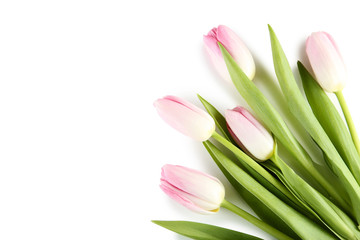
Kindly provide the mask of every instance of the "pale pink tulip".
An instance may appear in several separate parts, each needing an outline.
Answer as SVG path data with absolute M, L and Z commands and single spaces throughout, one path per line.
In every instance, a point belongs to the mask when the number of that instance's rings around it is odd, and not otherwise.
M 274 151 L 274 140 L 272 136 L 265 127 L 262 126 L 249 111 L 242 107 L 237 107 L 232 110 L 226 110 L 225 115 L 226 120 L 230 133 L 233 135 L 234 139 L 244 151 L 248 153 L 260 161 L 264 161 L 268 159 L 273 155 Z
M 161 176 L 161 182 L 160 187 L 166 194 L 179 203 L 193 211 L 205 214 L 210 214 L 218 211 L 224 199 L 225 193 L 224 185 L 216 178 L 199 171 L 180 166 L 172 165 L 167 165 L 163 166 Z
M 344 88 L 347 78 L 347 73 L 343 59 L 337 46 L 332 36 L 325 32 L 316 32 L 311 34 L 308 38 L 306 42 L 306 52 L 309 60 L 317 81 L 324 90 L 328 92 L 336 92 L 340 91 Z
M 213 119 L 209 114 L 192 104 L 184 100 L 174 96 L 167 96 L 154 102 L 154 105 L 158 112 L 161 118 L 171 126 L 182 133 L 196 140 L 201 141 L 205 141 L 210 138 L 215 130 L 215 123 Z
M 252 56 L 250 52 L 246 46 L 238 36 L 229 28 L 221 24 L 218 28 L 214 28 L 207 34 L 209 35 L 204 35 L 204 42 L 206 50 L 215 68 L 222 78 L 230 82 L 231 82 L 231 78 L 227 69 L 226 65 L 219 47 L 218 42 L 222 44 L 249 79 L 253 80 L 255 73 L 255 64 Z

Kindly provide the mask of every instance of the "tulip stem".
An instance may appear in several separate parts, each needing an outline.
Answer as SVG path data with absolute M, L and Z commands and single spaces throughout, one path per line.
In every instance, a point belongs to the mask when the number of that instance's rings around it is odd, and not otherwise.
M 343 113 L 347 123 L 351 136 L 358 153 L 360 156 L 360 143 L 358 135 L 353 121 L 348 107 L 347 105 L 344 97 L 342 91 L 339 91 L 335 93 L 342 109 Z
M 224 199 L 221 205 L 223 207 L 243 218 L 254 225 L 273 236 L 277 239 L 282 240 L 291 240 L 292 238 L 286 235 L 268 224 L 261 220 L 255 217 L 244 210 L 229 202 L 225 199 Z

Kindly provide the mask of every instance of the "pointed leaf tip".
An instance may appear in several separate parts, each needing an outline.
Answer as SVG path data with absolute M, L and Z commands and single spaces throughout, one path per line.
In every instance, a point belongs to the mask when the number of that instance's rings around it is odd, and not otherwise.
M 300 72 L 306 69 L 304 65 L 299 61 L 297 61 L 297 64 L 299 71 Z
M 268 28 L 270 32 L 274 32 L 274 31 L 270 24 L 268 24 Z
M 212 225 L 194 222 L 184 221 L 151 221 L 169 230 L 192 239 L 201 240 L 230 240 L 234 239 L 253 240 L 261 240 L 263 239 L 243 233 L 228 229 Z

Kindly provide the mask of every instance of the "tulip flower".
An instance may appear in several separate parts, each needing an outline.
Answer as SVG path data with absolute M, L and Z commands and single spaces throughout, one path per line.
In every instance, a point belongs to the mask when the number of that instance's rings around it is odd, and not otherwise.
M 325 32 L 316 32 L 311 34 L 308 38 L 306 42 L 306 52 L 312 68 L 314 72 L 316 79 L 321 87 L 328 92 L 336 92 L 340 91 L 344 88 L 347 77 L 347 73 L 343 59 L 336 44 L 331 35 Z
M 161 176 L 161 188 L 166 194 L 179 203 L 193 211 L 205 214 L 211 214 L 219 211 L 225 195 L 225 190 L 223 184 L 216 178 L 199 171 L 180 166 L 170 164 L 163 166 Z
M 221 24 L 218 28 L 213 28 L 208 34 L 203 37 L 206 50 L 215 68 L 222 78 L 230 82 L 232 82 L 220 49 L 218 43 L 219 41 L 231 55 L 242 70 L 246 74 L 248 78 L 252 80 L 255 74 L 255 64 L 252 56 L 250 52 L 246 46 L 238 36 L 229 28 Z
M 216 178 L 199 171 L 180 166 L 167 164 L 163 166 L 161 176 L 161 182 L 160 187 L 166 194 L 179 203 L 193 211 L 204 214 L 213 214 L 219 211 L 220 207 L 223 207 L 243 218 L 258 227 L 272 235 L 277 239 L 284 240 L 289 240 L 293 239 L 283 233 L 237 206 L 229 202 L 225 198 L 225 190 L 223 184 Z M 234 168 L 238 168 L 238 166 L 233 166 Z
M 230 132 L 234 138 L 234 139 L 243 150 L 257 159 L 257 160 L 264 161 L 268 159 L 273 155 L 274 151 L 274 140 L 272 136 L 265 127 L 262 126 L 249 111 L 242 107 L 237 107 L 233 109 L 225 111 L 225 116 L 226 120 Z
M 205 141 L 211 137 L 215 130 L 215 123 L 213 119 L 209 114 L 192 104 L 184 100 L 174 96 L 167 96 L 154 102 L 154 105 L 158 112 L 161 118 L 171 126 L 179 131 L 184 134 L 196 140 L 201 141 Z

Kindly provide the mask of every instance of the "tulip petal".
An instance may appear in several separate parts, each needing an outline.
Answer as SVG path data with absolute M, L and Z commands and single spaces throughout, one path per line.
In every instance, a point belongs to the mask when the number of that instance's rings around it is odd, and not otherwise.
M 238 107 L 232 110 L 227 110 L 225 113 L 225 117 L 230 128 L 237 138 L 246 149 L 248 151 L 256 158 L 259 160 L 267 160 L 272 156 L 274 147 L 274 141 L 272 137 L 268 131 L 246 110 L 242 108 Z
M 225 62 L 222 57 L 222 55 L 217 43 L 219 41 L 213 36 L 209 36 L 210 34 L 208 35 L 203 37 L 206 52 L 208 53 L 210 60 L 218 73 L 222 79 L 223 79 L 230 83 L 232 82 L 226 66 Z
M 249 121 L 260 131 L 267 140 L 269 142 L 274 142 L 272 135 L 269 132 L 262 124 L 260 124 L 258 120 L 248 111 L 244 108 L 242 107 L 236 107 L 232 110 L 237 111 L 240 113 Z
M 255 72 L 255 65 L 254 61 L 250 52 L 246 46 L 238 36 L 229 28 L 221 24 L 218 28 L 213 28 L 208 34 L 204 36 L 204 42 L 205 48 L 216 70 L 222 78 L 229 82 L 232 82 L 231 78 L 228 71 L 220 49 L 218 45 L 218 42 L 222 43 L 245 73 L 250 79 L 253 79 Z
M 175 186 L 185 192 L 209 203 L 217 205 L 221 204 L 225 193 L 224 188 L 222 184 L 218 179 L 206 174 L 199 171 L 180 166 L 169 165 L 165 165 L 162 169 L 162 179 L 167 181 L 171 185 Z
M 167 181 L 161 180 L 160 188 L 171 198 L 180 204 L 193 211 L 198 213 L 205 214 L 210 214 L 214 213 L 219 209 L 219 205 L 210 204 L 200 199 L 197 199 L 193 196 L 187 193 L 182 191 L 174 186 L 168 183 Z
M 255 64 L 252 56 L 250 52 L 239 36 L 229 28 L 223 25 L 220 25 L 217 30 L 217 38 L 219 42 L 221 42 L 230 54 L 238 64 L 246 75 L 247 75 L 249 79 L 253 79 L 255 74 Z
M 333 38 L 328 34 L 324 32 L 318 32 L 310 34 L 312 35 L 307 39 L 306 44 L 306 51 L 311 65 L 316 77 L 316 79 L 324 90 L 328 92 L 336 92 L 341 91 L 344 87 L 346 82 L 347 76 L 347 72 L 344 64 L 343 59 L 337 46 Z
M 161 118 L 171 126 L 180 132 L 195 139 L 195 140 L 204 141 L 211 137 L 212 134 L 215 130 L 215 123 L 213 119 L 205 112 L 190 103 L 173 96 L 168 96 L 162 99 L 158 99 L 154 104 Z

